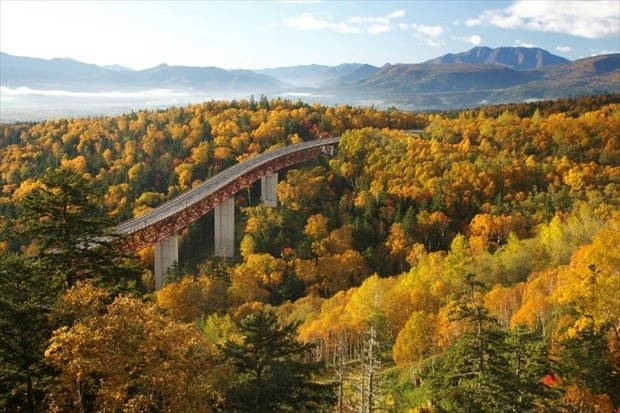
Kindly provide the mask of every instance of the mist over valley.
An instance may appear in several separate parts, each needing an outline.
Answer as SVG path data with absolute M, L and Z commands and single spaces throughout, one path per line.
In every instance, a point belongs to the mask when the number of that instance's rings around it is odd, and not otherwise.
M 333 105 L 374 106 L 380 108 L 394 107 L 405 110 L 445 110 L 499 103 L 522 102 L 620 91 L 620 54 L 610 54 L 570 61 L 539 48 L 511 47 L 492 48 L 476 47 L 465 52 L 445 55 L 417 64 L 386 64 L 381 67 L 360 63 L 347 63 L 336 66 L 308 65 L 254 70 L 226 70 L 215 67 L 170 66 L 165 64 L 138 71 L 117 65 L 103 67 L 63 58 L 48 60 L 0 53 L 0 122 L 33 121 L 54 118 L 119 114 L 144 109 L 159 109 L 214 100 L 258 99 L 262 96 Z

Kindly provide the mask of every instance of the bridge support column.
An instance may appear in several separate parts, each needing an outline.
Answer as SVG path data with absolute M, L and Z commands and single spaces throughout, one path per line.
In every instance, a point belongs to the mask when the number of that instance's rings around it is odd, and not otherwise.
M 273 208 L 278 207 L 278 202 L 277 193 L 276 189 L 278 181 L 278 173 L 276 172 L 265 176 L 261 178 L 261 198 L 264 203 L 269 206 Z
M 221 257 L 233 257 L 235 252 L 234 245 L 234 230 L 235 225 L 234 214 L 234 196 L 224 201 L 215 208 L 214 217 L 215 215 L 215 230 L 214 255 Z
M 178 262 L 178 235 L 174 234 L 160 241 L 155 244 L 155 259 L 154 257 L 155 265 L 154 272 L 156 287 L 157 290 L 162 289 L 165 275 L 168 269 L 172 266 L 174 262 Z

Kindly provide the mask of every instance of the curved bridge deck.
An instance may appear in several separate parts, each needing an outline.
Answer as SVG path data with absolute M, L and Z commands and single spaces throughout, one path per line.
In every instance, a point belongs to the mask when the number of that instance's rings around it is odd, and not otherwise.
M 263 153 L 255 157 L 231 167 L 215 175 L 197 187 L 187 191 L 173 199 L 166 202 L 145 215 L 122 222 L 115 228 L 115 232 L 123 238 L 123 249 L 129 251 L 136 251 L 165 239 L 203 216 L 222 202 L 261 178 L 288 166 L 316 158 L 323 153 L 328 154 L 333 153 L 333 148 L 341 141 L 338 137 L 310 141 L 288 146 L 272 151 Z

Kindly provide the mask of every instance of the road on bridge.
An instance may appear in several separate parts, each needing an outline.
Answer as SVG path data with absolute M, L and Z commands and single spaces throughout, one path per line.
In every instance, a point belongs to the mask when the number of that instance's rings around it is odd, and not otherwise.
M 200 185 L 166 202 L 144 215 L 121 223 L 115 228 L 115 232 L 124 240 L 123 249 L 135 251 L 157 242 L 177 232 L 202 216 L 219 204 L 258 179 L 285 167 L 294 164 L 317 157 L 339 143 L 340 137 L 320 139 L 287 146 L 273 151 L 263 153 L 246 161 L 237 164 L 215 175 Z

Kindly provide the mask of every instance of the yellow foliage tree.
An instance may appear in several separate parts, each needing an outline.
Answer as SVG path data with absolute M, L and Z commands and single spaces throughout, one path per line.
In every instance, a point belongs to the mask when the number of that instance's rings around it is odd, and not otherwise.
M 561 305 L 569 305 L 577 311 L 577 317 L 569 334 L 575 334 L 586 328 L 592 328 L 597 331 L 610 325 L 617 337 L 620 337 L 620 247 L 620 214 L 616 214 L 595 237 L 592 243 L 579 249 L 573 256 L 568 267 L 561 269 L 558 274 L 558 285 L 550 299 L 554 302 Z
M 505 287 L 499 284 L 492 288 L 484 297 L 485 307 L 489 310 L 490 314 L 497 318 L 501 325 L 505 328 L 509 328 L 512 317 L 520 308 L 522 303 L 522 297 L 524 286 L 524 282 L 511 287 Z
M 286 263 L 281 259 L 275 258 L 269 254 L 250 254 L 243 263 L 234 268 L 231 272 L 230 279 L 231 283 L 228 292 L 232 300 L 238 304 L 247 303 L 255 301 L 266 301 L 271 293 L 278 286 L 282 283 L 287 267 Z
M 309 217 L 305 226 L 304 233 L 314 240 L 319 240 L 324 238 L 328 235 L 327 218 L 322 214 L 316 214 Z
M 364 323 L 369 327 L 374 327 L 380 337 L 384 340 L 392 340 L 397 331 L 389 322 L 387 318 L 385 309 L 389 306 L 389 296 L 388 292 L 392 289 L 396 281 L 396 278 L 380 278 L 376 273 L 366 279 L 353 293 L 349 302 L 345 308 L 351 320 L 354 320 L 355 324 Z
M 396 261 L 400 272 L 404 271 L 404 266 L 408 252 L 409 252 L 412 245 L 412 241 L 408 236 L 400 223 L 393 223 L 385 243 L 388 249 L 390 257 Z
M 196 321 L 199 317 L 208 315 L 226 308 L 226 288 L 225 283 L 221 280 L 216 280 L 203 276 L 195 278 L 185 277 L 178 282 L 172 283 L 167 285 L 156 293 L 157 305 L 166 310 L 170 316 L 179 321 L 190 323 Z
M 557 269 L 549 269 L 549 270 L 534 274 L 526 283 L 523 288 L 522 303 L 520 307 L 512 317 L 510 323 L 513 328 L 521 324 L 526 324 L 533 328 L 542 329 L 543 335 L 547 334 L 547 326 L 550 319 L 552 306 L 549 301 L 549 297 L 552 293 L 557 283 Z
M 435 355 L 438 351 L 436 327 L 437 329 L 436 315 L 432 313 L 428 313 L 424 311 L 417 311 L 412 314 L 402 330 L 399 332 L 392 350 L 393 358 L 396 364 L 404 370 L 409 372 L 412 381 L 416 386 L 421 384 L 422 363 L 425 359 Z
M 61 165 L 63 168 L 70 169 L 80 174 L 85 174 L 87 170 L 87 161 L 85 157 L 80 155 L 72 159 L 61 159 Z
M 223 400 L 224 386 L 231 370 L 219 357 L 216 348 L 205 339 L 192 325 L 178 323 L 165 316 L 155 308 L 135 298 L 118 296 L 103 314 L 95 314 L 81 319 L 71 327 L 64 327 L 54 332 L 46 357 L 49 363 L 60 372 L 59 380 L 52 388 L 49 395 L 52 412 L 97 411 L 120 412 L 134 411 L 189 412 L 212 412 Z

